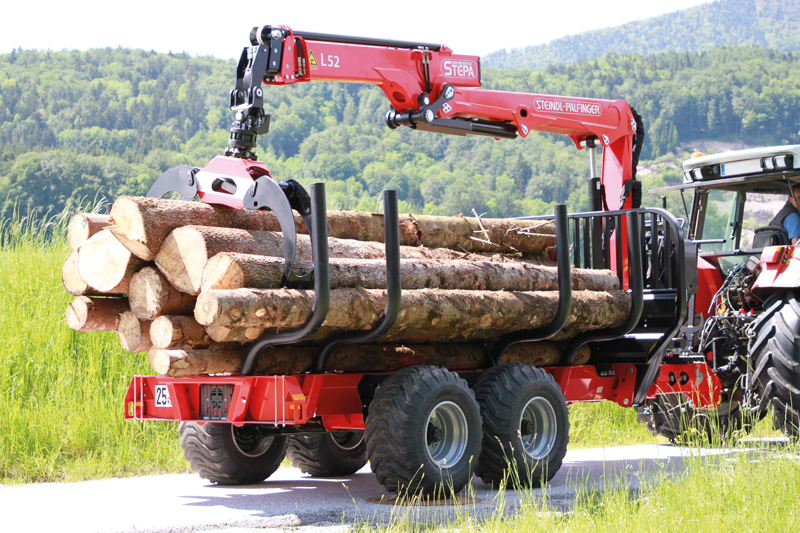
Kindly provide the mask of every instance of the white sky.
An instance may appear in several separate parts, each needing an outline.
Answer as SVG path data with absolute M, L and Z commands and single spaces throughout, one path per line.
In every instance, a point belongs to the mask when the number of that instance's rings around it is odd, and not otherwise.
M 633 0 L 489 0 L 414 1 L 344 0 L 336 1 L 304 0 L 208 1 L 180 2 L 144 0 L 121 1 L 71 0 L 47 0 L 25 1 L 6 1 L 0 13 L 0 53 L 7 53 L 15 48 L 53 50 L 111 47 L 141 48 L 161 52 L 186 52 L 192 55 L 211 55 L 221 58 L 238 58 L 252 27 L 266 25 L 287 25 L 294 30 L 445 44 L 459 54 L 485 55 L 496 50 L 545 43 L 557 38 L 589 30 L 615 26 L 631 21 L 651 17 L 708 2 L 701 0 L 672 0 L 668 2 Z

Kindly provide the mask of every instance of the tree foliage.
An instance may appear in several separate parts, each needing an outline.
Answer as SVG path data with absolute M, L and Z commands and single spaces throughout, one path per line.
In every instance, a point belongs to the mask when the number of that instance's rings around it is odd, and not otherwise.
M 233 84 L 234 62 L 116 48 L 82 52 L 17 51 L 0 56 L 0 184 L 7 194 L 0 200 L 39 210 L 60 210 L 69 199 L 145 193 L 157 176 L 174 165 L 202 166 L 225 150 L 231 117 L 226 98 Z M 295 179 L 306 185 L 317 180 L 327 182 L 329 207 L 379 210 L 382 189 L 397 188 L 404 210 L 425 214 L 485 213 L 488 217 L 551 213 L 554 203 L 567 203 L 571 209 L 586 209 L 588 156 L 564 137 L 533 133 L 526 139 L 496 141 L 490 138 L 449 136 L 385 127 L 384 116 L 389 104 L 382 92 L 372 86 L 316 82 L 285 87 L 266 87 L 266 111 L 272 115 L 271 131 L 259 138 L 259 155 L 277 179 Z M 612 56 L 542 71 L 484 69 L 484 88 L 613 99 L 626 98 L 643 116 L 647 131 L 644 158 L 665 160 L 683 156 L 686 145 L 703 138 L 743 142 L 750 145 L 798 141 L 800 123 L 798 55 L 751 47 L 728 47 L 700 53 Z M 657 184 L 681 179 L 679 171 L 673 170 L 644 178 Z

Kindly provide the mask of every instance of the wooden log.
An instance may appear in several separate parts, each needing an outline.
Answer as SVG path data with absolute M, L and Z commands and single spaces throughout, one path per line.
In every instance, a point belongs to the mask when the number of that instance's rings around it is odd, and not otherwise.
M 454 370 L 470 370 L 490 367 L 492 363 L 488 355 L 492 346 L 479 343 L 462 344 L 380 345 L 345 345 L 334 351 L 327 365 L 328 370 L 344 372 L 387 372 L 414 365 L 432 365 Z M 150 366 L 157 374 L 172 377 L 185 377 L 209 374 L 239 373 L 246 353 L 246 348 L 221 350 L 163 350 L 152 348 L 149 354 Z M 275 346 L 266 349 L 259 355 L 255 373 L 273 375 L 288 375 L 308 372 L 312 367 L 319 348 L 312 346 Z M 503 362 L 533 364 L 537 366 L 549 366 L 557 363 L 561 356 L 562 347 L 549 341 L 513 345 L 505 354 Z M 588 353 L 588 346 L 580 351 Z
M 73 250 L 77 250 L 81 245 L 94 235 L 109 226 L 111 222 L 110 215 L 90 213 L 78 213 L 72 217 L 68 226 L 67 233 L 67 242 Z
M 138 270 L 144 266 L 145 262 L 135 256 L 121 244 L 109 230 L 104 230 L 99 232 L 80 246 L 78 261 L 79 273 L 82 279 L 93 289 L 102 293 L 127 293 L 131 278 Z
M 476 291 L 425 289 L 403 291 L 400 309 L 396 323 L 378 342 L 459 342 L 494 339 L 505 333 L 541 327 L 554 316 L 558 302 L 558 292 Z M 314 291 L 286 289 L 236 289 L 223 291 L 213 290 L 201 292 L 195 308 L 195 319 L 206 326 L 289 328 L 303 325 L 310 315 L 314 299 Z M 571 335 L 579 331 L 591 330 L 618 325 L 626 318 L 630 307 L 630 296 L 622 291 L 574 291 L 571 311 L 562 335 Z M 371 329 L 385 308 L 387 291 L 372 289 L 340 289 L 331 291 L 329 311 L 324 324 L 330 331 Z
M 147 351 L 153 346 L 150 337 L 150 328 L 151 322 L 141 320 L 134 315 L 131 311 L 126 311 L 119 316 L 119 320 L 117 328 L 120 344 L 124 350 L 134 353 Z
M 128 292 L 132 312 L 139 318 L 145 320 L 153 320 L 162 315 L 192 315 L 196 299 L 193 295 L 187 294 L 175 289 L 155 267 L 145 267 L 134 275 L 131 279 Z
M 129 304 L 127 298 L 95 298 L 84 296 L 78 296 L 67 306 L 66 317 L 67 324 L 71 329 L 82 332 L 105 331 L 112 331 L 116 329 L 119 315 L 129 310 Z
M 249 343 L 254 341 L 263 335 L 267 328 L 239 328 L 223 326 L 204 326 L 208 335 L 213 341 L 221 343 Z
M 557 267 L 524 263 L 497 263 L 462 260 L 406 259 L 400 261 L 401 285 L 404 290 L 428 288 L 474 290 L 508 290 L 517 291 L 558 290 Z M 227 290 L 241 288 L 280 288 L 285 260 L 281 258 L 221 252 L 209 259 L 204 268 L 201 280 L 201 290 Z M 386 288 L 386 276 L 385 263 L 382 259 L 335 259 L 329 261 L 330 283 L 332 289 L 361 287 L 369 289 Z M 593 270 L 572 268 L 572 290 L 593 290 L 600 291 L 615 290 L 619 288 L 618 278 L 611 270 Z M 311 262 L 302 260 L 297 264 L 300 271 L 306 271 L 311 268 Z
M 154 259 L 163 241 L 173 230 L 186 225 L 196 225 L 264 231 L 281 231 L 277 220 L 271 212 L 239 210 L 196 202 L 190 203 L 172 200 L 122 196 L 113 204 L 111 211 L 113 223 L 111 230 L 126 247 L 138 257 L 148 261 Z M 471 252 L 504 252 L 517 250 L 523 253 L 534 253 L 554 244 L 554 228 L 552 223 L 495 219 L 480 219 L 487 233 L 475 233 L 481 229 L 475 218 L 404 215 L 400 219 L 401 245 L 451 248 Z M 328 211 L 328 235 L 335 238 L 382 242 L 384 237 L 383 215 L 350 211 Z M 297 233 L 308 233 L 299 216 L 295 216 Z
M 192 316 L 178 316 L 162 315 L 155 319 L 150 326 L 150 336 L 153 347 L 157 349 L 165 349 L 169 350 L 178 349 L 186 350 L 211 348 L 222 349 L 234 345 L 234 342 L 222 343 L 214 341 L 203 326 L 196 322 Z M 250 342 L 255 339 L 252 338 L 242 342 Z
M 238 228 L 245 230 L 259 230 L 280 231 L 280 227 L 274 215 L 270 212 L 252 211 L 202 203 L 140 197 L 123 196 L 116 200 L 111 210 L 113 225 L 110 229 L 127 248 L 139 258 L 146 260 L 154 259 L 163 241 L 174 229 L 191 224 L 205 226 Z
M 284 245 L 282 233 L 196 226 L 183 226 L 173 231 L 165 240 L 155 259 L 156 265 L 172 286 L 185 293 L 196 295 L 201 291 L 202 272 L 208 259 L 221 252 L 229 252 L 268 256 L 283 257 Z M 333 258 L 357 258 L 368 259 L 383 258 L 385 254 L 384 244 L 373 242 L 328 238 L 329 256 Z M 400 246 L 401 257 L 406 258 L 460 259 L 465 255 L 451 250 Z M 299 234 L 297 241 L 296 259 L 312 260 L 311 246 L 308 236 Z
M 69 294 L 74 296 L 87 295 L 97 295 L 98 293 L 90 289 L 88 285 L 80 275 L 78 263 L 79 254 L 76 250 L 69 254 L 62 267 L 61 275 L 62 283 L 65 289 Z

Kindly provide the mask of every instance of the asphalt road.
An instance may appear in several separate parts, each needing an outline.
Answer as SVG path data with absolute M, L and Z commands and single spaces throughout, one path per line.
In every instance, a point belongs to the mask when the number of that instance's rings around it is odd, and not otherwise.
M 242 533 L 251 531 L 288 530 L 299 532 L 323 531 L 329 533 L 345 530 L 356 521 L 385 522 L 399 512 L 410 512 L 413 520 L 438 520 L 453 513 L 453 505 L 433 506 L 411 509 L 368 502 L 373 499 L 388 496 L 367 467 L 352 476 L 332 479 L 313 479 L 294 469 L 280 469 L 268 481 L 256 485 L 233 487 L 210 484 L 196 475 L 168 475 L 69 483 L 52 483 L 0 487 L 0 512 L 4 532 L 165 532 L 223 531 L 227 533 Z M 686 453 L 697 453 L 669 445 L 638 446 L 568 451 L 563 467 L 546 488 L 551 508 L 568 509 L 574 500 L 576 487 L 603 489 L 610 483 L 621 480 L 635 490 L 642 479 L 678 472 L 686 468 Z M 477 502 L 468 503 L 470 516 L 475 517 L 498 512 L 511 512 L 520 495 L 509 490 L 503 498 L 475 477 L 472 484 Z M 702 454 L 719 454 L 727 451 L 709 449 Z

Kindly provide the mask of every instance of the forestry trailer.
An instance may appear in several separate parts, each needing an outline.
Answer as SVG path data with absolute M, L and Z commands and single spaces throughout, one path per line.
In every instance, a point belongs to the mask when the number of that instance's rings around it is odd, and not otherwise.
M 642 208 L 636 168 L 644 134 L 641 119 L 627 102 L 482 90 L 479 57 L 454 54 L 447 46 L 296 32 L 286 26 L 254 28 L 239 61 L 229 106 L 235 115 L 227 151 L 203 168 L 175 167 L 155 182 L 146 201 L 177 192 L 186 210 L 201 206 L 215 217 L 271 216 L 280 229 L 274 249 L 281 260 L 276 289 L 247 289 L 247 298 L 282 292 L 296 299 L 282 314 L 300 316 L 291 326 L 240 321 L 244 314 L 256 319 L 276 313 L 270 303 L 238 304 L 224 312 L 246 327 L 261 326 L 238 351 L 219 349 L 212 364 L 213 343 L 196 350 L 150 350 L 150 363 L 165 362 L 160 376 L 134 376 L 124 401 L 127 419 L 180 421 L 181 445 L 195 472 L 221 485 L 258 483 L 272 475 L 287 454 L 294 465 L 315 476 L 349 476 L 367 463 L 387 490 L 431 493 L 438 489 L 459 492 L 475 473 L 487 483 L 500 484 L 512 470 L 511 484 L 534 487 L 552 478 L 561 465 L 569 438 L 568 403 L 606 400 L 637 409 L 650 430 L 674 440 L 692 426 L 709 432 L 746 427 L 771 407 L 776 420 L 791 436 L 797 436 L 800 380 L 797 338 L 800 334 L 799 263 L 780 229 L 756 230 L 755 239 L 746 244 L 747 201 L 778 195 L 782 202 L 800 171 L 800 148 L 792 147 L 705 156 L 687 161 L 681 193 L 693 192 L 691 214 L 683 201 L 689 224 L 661 208 Z M 485 252 L 515 251 L 498 241 L 513 235 L 519 241 L 544 239 L 544 252 L 529 262 L 523 253 L 509 268 L 547 268 L 557 282 L 548 293 L 507 285 L 458 291 L 460 302 L 501 298 L 498 310 L 485 313 L 464 302 L 460 325 L 442 327 L 453 309 L 421 306 L 439 290 L 430 280 L 409 289 L 405 276 L 427 260 L 405 259 L 408 224 L 421 224 L 424 217 L 399 219 L 396 192 L 384 192 L 384 214 L 366 216 L 380 225 L 381 257 L 382 287 L 332 288 L 333 278 L 351 268 L 334 257 L 333 212 L 326 212 L 324 185 L 276 181 L 255 154 L 257 136 L 269 130 L 263 90 L 316 80 L 376 84 L 391 102 L 386 125 L 440 133 L 513 139 L 535 130 L 567 135 L 590 155 L 590 212 L 570 214 L 560 205 L 554 215 L 513 220 L 461 219 L 475 231 L 458 243 L 486 244 Z M 375 297 L 382 307 L 367 324 L 333 320 L 345 291 L 359 298 Z M 589 294 L 577 285 L 577 276 L 611 276 L 616 291 Z M 718 235 L 708 235 L 707 213 L 729 204 L 731 216 Z M 114 204 L 111 229 L 136 254 L 136 236 L 123 234 L 121 208 Z M 202 290 L 194 316 L 202 324 L 200 308 L 227 291 Z M 518 317 L 499 331 L 490 329 L 506 315 Z M 595 152 L 602 148 L 602 174 L 595 177 Z M 610 312 L 618 314 L 600 326 L 591 321 Z M 556 355 L 539 360 L 531 353 Z

